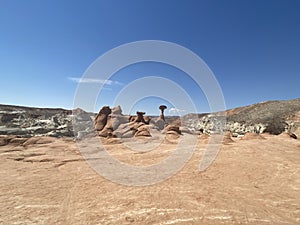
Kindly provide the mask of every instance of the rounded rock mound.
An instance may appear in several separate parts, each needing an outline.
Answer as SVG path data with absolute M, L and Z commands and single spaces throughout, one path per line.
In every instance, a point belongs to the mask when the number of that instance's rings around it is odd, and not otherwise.
M 260 135 L 261 134 L 255 133 L 246 133 L 242 138 L 241 136 L 241 140 L 259 140 L 266 139 Z

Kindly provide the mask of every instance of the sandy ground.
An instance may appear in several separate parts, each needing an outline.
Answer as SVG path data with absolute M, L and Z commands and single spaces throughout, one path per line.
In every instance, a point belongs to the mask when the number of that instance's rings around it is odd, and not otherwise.
M 199 172 L 199 163 L 206 147 L 206 142 L 203 138 L 198 141 L 197 147 L 192 157 L 184 167 L 174 176 L 163 182 L 145 187 L 125 186 L 109 181 L 98 174 L 87 162 L 83 157 L 76 144 L 72 139 L 39 138 L 30 140 L 24 143 L 25 139 L 13 139 L 9 145 L 0 146 L 0 224 L 154 224 L 158 225 L 169 224 L 300 224 L 300 141 L 283 135 L 279 136 L 264 135 L 263 139 L 234 139 L 233 143 L 223 145 L 214 163 L 204 172 Z M 110 154 L 121 161 L 134 165 L 150 165 L 158 162 L 169 156 L 176 147 L 175 143 L 165 142 L 152 151 L 146 152 L 131 151 L 123 144 L 113 143 L 107 143 L 106 147 Z M 135 141 L 144 142 L 150 143 L 148 139 Z

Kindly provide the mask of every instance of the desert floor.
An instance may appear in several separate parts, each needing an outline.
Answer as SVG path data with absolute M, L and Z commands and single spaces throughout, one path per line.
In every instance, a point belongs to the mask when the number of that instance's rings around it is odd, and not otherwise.
M 11 139 L 9 144 L 0 146 L 0 224 L 158 224 L 300 224 L 300 141 L 288 137 L 284 135 L 276 136 L 264 134 L 264 139 L 251 139 L 247 140 L 235 139 L 233 143 L 223 144 L 216 160 L 205 172 L 199 172 L 199 163 L 206 147 L 207 139 L 198 139 L 196 150 L 190 160 L 177 174 L 166 180 L 157 184 L 141 187 L 120 185 L 104 178 L 93 169 L 84 158 L 76 143 L 72 139 L 64 138 L 37 137 L 29 139 L 15 138 Z M 114 143 L 104 140 L 108 152 L 120 161 L 137 166 L 157 163 L 170 155 L 177 146 L 176 142 L 164 142 L 152 151 L 146 152 L 131 151 L 124 143 Z M 139 141 L 151 145 L 151 140 L 144 139 Z M 89 143 L 96 144 L 88 141 L 82 145 L 88 149 Z M 132 139 L 133 146 L 136 140 Z

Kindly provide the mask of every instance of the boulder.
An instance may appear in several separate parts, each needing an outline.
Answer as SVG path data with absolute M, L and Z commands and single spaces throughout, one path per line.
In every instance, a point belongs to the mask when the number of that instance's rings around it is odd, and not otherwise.
M 167 125 L 169 126 L 165 127 L 162 133 L 168 133 L 169 131 L 173 131 L 177 133 L 177 134 L 181 134 L 181 132 L 179 126 L 173 125 Z
M 149 127 L 146 125 L 142 125 L 144 126 L 140 126 L 135 133 L 134 137 L 135 136 L 138 137 L 142 136 L 146 137 L 150 137 L 151 136 Z
M 106 125 L 109 113 L 110 115 L 112 111 L 111 110 L 108 106 L 104 106 L 99 112 L 94 121 L 95 128 L 97 131 L 101 131 Z
M 162 132 L 164 134 L 166 134 L 166 138 L 164 139 L 168 142 L 166 143 L 174 143 L 174 140 L 176 140 L 180 137 L 181 133 L 179 126 L 173 125 L 170 125 L 166 126 Z

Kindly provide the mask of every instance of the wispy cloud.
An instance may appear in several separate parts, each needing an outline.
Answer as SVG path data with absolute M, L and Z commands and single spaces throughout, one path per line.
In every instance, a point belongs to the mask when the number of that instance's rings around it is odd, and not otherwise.
M 179 109 L 174 107 L 169 109 L 169 114 L 171 114 L 175 115 L 176 113 L 176 115 L 185 113 L 186 111 L 187 110 Z
M 68 77 L 68 79 L 76 83 L 92 83 L 108 85 L 110 86 L 115 85 L 122 85 L 122 83 L 117 81 L 109 80 L 98 79 L 90 78 L 84 78 L 72 77 Z

